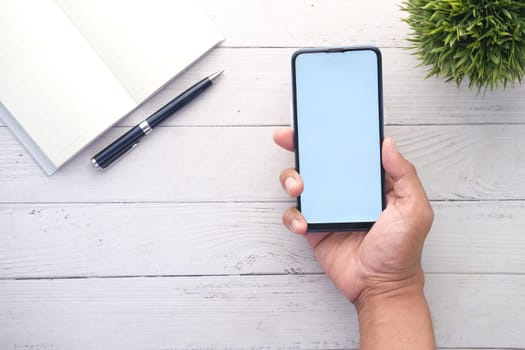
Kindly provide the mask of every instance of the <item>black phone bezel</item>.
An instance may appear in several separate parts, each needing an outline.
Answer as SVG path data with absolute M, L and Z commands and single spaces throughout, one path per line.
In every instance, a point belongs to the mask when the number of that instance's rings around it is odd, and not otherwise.
M 380 159 L 382 159 L 382 144 L 384 137 L 383 97 L 382 64 L 382 57 L 379 48 L 372 46 L 346 46 L 344 47 L 330 47 L 301 49 L 294 52 L 291 59 L 292 73 L 292 92 L 293 114 L 294 141 L 295 149 L 295 168 L 299 174 L 300 170 L 298 139 L 297 103 L 296 88 L 296 72 L 295 65 L 297 57 L 303 54 L 316 53 L 330 53 L 352 51 L 364 51 L 366 50 L 374 52 L 377 58 L 378 86 L 378 107 L 380 143 L 379 147 L 380 153 Z M 373 226 L 375 222 L 369 222 L 311 223 L 307 223 L 307 232 L 324 232 L 347 231 L 367 231 Z M 382 209 L 384 210 L 386 206 L 385 172 L 381 162 L 380 166 L 381 170 L 381 175 Z M 301 212 L 301 196 L 297 196 L 297 209 Z

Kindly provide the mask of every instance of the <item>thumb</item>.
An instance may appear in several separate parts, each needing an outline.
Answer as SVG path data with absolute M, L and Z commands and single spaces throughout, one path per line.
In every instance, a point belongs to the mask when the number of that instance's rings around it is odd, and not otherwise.
M 425 192 L 417 175 L 415 167 L 407 160 L 403 156 L 398 150 L 393 139 L 389 137 L 384 139 L 382 147 L 382 161 L 386 174 L 392 179 L 393 187 L 396 197 L 401 198 L 409 198 L 427 201 L 427 198 Z

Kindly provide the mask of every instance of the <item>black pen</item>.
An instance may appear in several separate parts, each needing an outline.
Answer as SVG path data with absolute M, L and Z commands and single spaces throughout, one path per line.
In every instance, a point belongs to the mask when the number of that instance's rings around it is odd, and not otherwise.
M 224 72 L 219 71 L 203 79 L 172 100 L 160 109 L 131 129 L 101 151 L 91 159 L 92 164 L 97 168 L 103 169 L 107 167 L 120 157 L 137 146 L 141 139 L 152 131 L 152 129 L 169 117 L 212 85 L 215 80 Z

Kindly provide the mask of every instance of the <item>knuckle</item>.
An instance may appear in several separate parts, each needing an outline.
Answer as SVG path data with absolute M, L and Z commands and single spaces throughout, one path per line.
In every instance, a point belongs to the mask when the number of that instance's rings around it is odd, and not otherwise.
M 429 230 L 432 225 L 434 218 L 434 212 L 432 207 L 428 201 L 425 203 L 426 204 L 419 207 L 419 216 L 422 223 L 423 223 Z
M 435 214 L 434 216 L 434 211 L 430 203 L 429 202 L 427 208 L 426 213 L 426 217 L 429 223 L 431 224 L 434 220 Z
M 293 175 L 293 169 L 289 168 L 287 168 L 282 171 L 280 175 L 280 179 L 283 181 L 288 177 L 292 175 Z

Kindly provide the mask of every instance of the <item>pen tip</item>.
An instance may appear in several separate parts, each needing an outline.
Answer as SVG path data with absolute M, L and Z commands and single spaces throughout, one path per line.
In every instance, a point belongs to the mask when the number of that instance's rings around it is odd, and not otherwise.
M 208 79 L 212 81 L 213 82 L 225 71 L 223 70 L 216 72 L 209 76 Z

